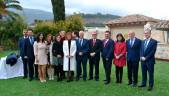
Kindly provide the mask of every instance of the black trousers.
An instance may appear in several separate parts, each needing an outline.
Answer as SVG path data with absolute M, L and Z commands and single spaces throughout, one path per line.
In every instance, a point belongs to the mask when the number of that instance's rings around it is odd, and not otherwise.
M 28 73 L 27 60 L 23 58 L 22 59 L 23 63 L 23 67 L 24 71 L 23 69 L 24 73 L 24 77 L 27 77 Z
M 103 60 L 103 64 L 105 72 L 106 78 L 107 81 L 110 82 L 110 78 L 112 65 L 112 59 L 110 60 L 106 60 L 106 58 L 102 58 Z
M 100 56 L 98 57 L 90 57 L 89 62 L 89 75 L 90 77 L 88 78 L 93 79 L 93 71 L 95 68 L 95 79 L 99 79 L 99 66 Z
M 77 76 L 75 77 L 80 78 L 81 72 L 83 71 L 83 79 L 86 79 L 87 77 L 87 58 L 88 60 L 87 56 L 77 56 L 76 61 L 77 59 Z M 82 71 L 81 69 L 81 65 L 82 67 L 83 70 Z
M 63 65 L 60 64 L 56 66 L 56 74 L 58 79 L 63 79 L 63 71 L 64 73 L 63 69 Z
M 153 87 L 154 85 L 154 64 L 150 64 L 146 62 L 142 62 L 141 66 L 142 68 L 142 85 L 146 85 L 147 81 L 147 73 L 148 71 L 149 81 L 149 87 Z
M 138 82 L 138 73 L 139 65 L 139 61 L 134 61 L 128 60 L 127 62 L 128 76 L 129 83 L 132 84 L 130 83 L 137 84 Z
M 32 79 L 33 79 L 34 73 L 34 60 L 29 60 L 29 58 L 27 62 L 28 68 L 29 78 Z
M 116 76 L 116 81 L 117 83 L 121 83 L 122 82 L 123 72 L 123 67 L 118 67 L 117 65 L 115 69 L 116 71 L 115 70 Z

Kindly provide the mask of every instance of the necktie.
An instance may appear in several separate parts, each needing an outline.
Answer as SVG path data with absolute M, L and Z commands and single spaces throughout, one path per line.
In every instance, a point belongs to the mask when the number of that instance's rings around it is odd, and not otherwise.
M 144 43 L 144 52 L 146 50 L 147 46 L 147 44 L 148 40 L 146 39 Z
M 133 44 L 133 39 L 130 39 L 130 45 L 132 48 Z
M 82 39 L 80 39 L 79 42 L 82 47 Z
M 33 46 L 33 37 L 30 37 L 30 41 Z
M 105 40 L 104 43 L 104 48 L 106 45 L 108 40 Z

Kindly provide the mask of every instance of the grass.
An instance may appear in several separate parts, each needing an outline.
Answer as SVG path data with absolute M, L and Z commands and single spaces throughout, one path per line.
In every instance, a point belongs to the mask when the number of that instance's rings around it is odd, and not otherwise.
M 117 84 L 115 83 L 115 79 L 114 66 L 113 66 L 111 75 L 112 81 L 110 85 L 104 85 L 102 80 L 104 79 L 104 72 L 102 63 L 100 63 L 100 80 L 99 82 L 93 81 L 88 81 L 84 82 L 83 80 L 77 81 L 79 82 L 74 81 L 70 83 L 65 82 L 67 81 L 57 82 L 56 80 L 54 81 L 48 81 L 47 83 L 43 84 L 36 80 L 29 82 L 28 80 L 24 80 L 20 77 L 21 78 L 16 78 L 5 80 L 0 80 L 0 96 L 161 96 L 169 96 L 169 62 L 157 61 L 157 63 L 155 66 L 155 86 L 153 91 L 152 92 L 148 92 L 146 87 L 142 89 L 135 87 L 137 88 L 132 88 L 131 86 L 127 86 L 128 81 L 127 78 L 127 71 L 125 66 L 124 70 L 123 83 L 121 84 Z M 141 70 L 139 70 L 139 82 L 141 82 Z M 1 57 L 10 52 L 6 52 L 0 55 Z
M 0 51 L 0 57 L 3 57 L 9 55 L 9 54 L 15 52 L 13 53 L 17 53 L 17 51 Z

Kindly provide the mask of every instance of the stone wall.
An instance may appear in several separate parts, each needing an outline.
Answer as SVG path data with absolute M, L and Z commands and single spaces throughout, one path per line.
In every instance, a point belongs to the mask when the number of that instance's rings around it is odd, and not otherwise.
M 156 58 L 165 60 L 169 60 L 169 44 L 158 44 L 156 54 Z

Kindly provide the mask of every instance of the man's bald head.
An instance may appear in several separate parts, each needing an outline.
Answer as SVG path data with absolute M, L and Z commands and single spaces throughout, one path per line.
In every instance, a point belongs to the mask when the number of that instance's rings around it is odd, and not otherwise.
M 84 36 L 84 31 L 79 31 L 79 38 L 81 38 L 81 40 Z
M 128 34 L 129 39 L 130 38 L 134 38 L 135 36 L 135 32 L 131 30 L 130 30 Z

